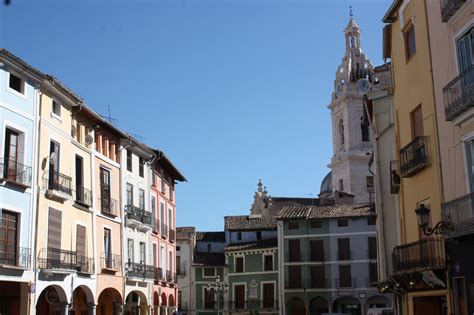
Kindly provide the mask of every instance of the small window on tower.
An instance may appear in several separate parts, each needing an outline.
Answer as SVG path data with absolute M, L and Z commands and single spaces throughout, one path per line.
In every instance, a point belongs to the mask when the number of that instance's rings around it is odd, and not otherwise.
M 339 191 L 344 191 L 344 186 L 343 179 L 339 179 Z

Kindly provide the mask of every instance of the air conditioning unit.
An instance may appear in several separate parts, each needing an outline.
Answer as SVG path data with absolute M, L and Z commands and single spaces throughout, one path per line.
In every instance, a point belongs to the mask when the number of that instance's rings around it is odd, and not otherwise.
M 71 135 L 74 139 L 76 137 L 77 131 L 77 127 L 74 125 L 72 125 L 71 128 Z
M 89 134 L 85 137 L 85 143 L 89 145 L 93 143 L 94 141 L 93 137 Z

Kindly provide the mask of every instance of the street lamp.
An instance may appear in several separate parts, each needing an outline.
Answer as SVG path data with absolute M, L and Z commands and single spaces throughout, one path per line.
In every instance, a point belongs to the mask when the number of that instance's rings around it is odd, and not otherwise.
M 439 234 L 443 235 L 452 230 L 453 228 L 449 215 L 447 215 L 445 219 L 437 223 L 433 228 L 429 227 L 429 221 L 430 209 L 426 208 L 424 204 L 420 204 L 418 208 L 414 209 L 417 216 L 418 222 L 419 227 L 421 227 L 424 234 L 427 236 L 434 234 L 438 235 Z
M 221 292 L 227 292 L 228 286 L 230 286 L 226 283 L 222 281 L 220 281 L 220 277 L 221 276 L 217 275 L 214 283 L 208 283 L 207 286 L 207 290 L 213 290 L 216 292 L 217 296 L 217 314 L 219 315 L 220 313 L 220 308 L 219 310 L 220 304 L 220 296 Z

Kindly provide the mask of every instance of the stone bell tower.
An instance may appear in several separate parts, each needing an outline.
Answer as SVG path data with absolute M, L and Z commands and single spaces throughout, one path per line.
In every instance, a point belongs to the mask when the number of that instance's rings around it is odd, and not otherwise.
M 329 166 L 332 171 L 332 179 L 333 191 L 341 191 L 355 195 L 354 202 L 369 202 L 369 193 L 373 188 L 373 178 L 369 170 L 369 164 L 372 152 L 372 136 L 363 101 L 364 95 L 372 89 L 374 76 L 373 65 L 361 49 L 361 31 L 352 15 L 352 9 L 349 21 L 344 31 L 345 37 L 345 53 L 341 63 L 337 69 L 331 103 L 327 106 L 331 111 L 333 143 L 333 155 Z

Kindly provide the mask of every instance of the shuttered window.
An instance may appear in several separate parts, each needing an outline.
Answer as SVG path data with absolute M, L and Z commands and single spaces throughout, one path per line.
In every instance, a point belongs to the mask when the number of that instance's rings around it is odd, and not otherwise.
M 349 265 L 340 265 L 339 268 L 339 287 L 350 287 L 352 286 L 351 275 L 351 266 Z
M 204 309 L 214 309 L 215 305 L 215 292 L 213 289 L 209 289 L 205 288 L 204 301 Z
M 300 261 L 300 240 L 298 239 L 290 239 L 289 241 L 288 239 L 289 253 L 289 261 Z
M 52 208 L 49 209 L 48 226 L 48 246 L 47 244 L 48 249 L 61 249 L 61 228 L 62 216 L 62 212 Z
M 341 260 L 348 260 L 351 258 L 350 245 L 350 239 L 348 238 L 341 238 L 339 239 L 338 240 L 338 259 Z
M 376 238 L 374 237 L 369 237 L 368 240 L 368 259 L 377 259 L 377 253 L 376 242 Z
M 236 268 L 236 272 L 244 272 L 244 262 L 243 257 L 237 257 L 235 258 Z
M 324 288 L 326 283 L 325 276 L 325 267 L 324 265 L 321 265 L 317 266 L 311 266 L 310 268 L 311 284 L 311 288 Z
M 18 219 L 18 214 L 4 210 L 2 210 L 0 220 L 0 264 L 13 265 L 17 265 L 17 239 L 18 235 L 17 231 Z
M 263 286 L 263 307 L 266 308 L 273 308 L 274 306 L 275 292 L 274 283 L 264 283 Z
M 320 262 L 324 261 L 324 241 L 322 240 L 311 240 L 310 243 L 310 257 L 311 261 L 316 261 Z
M 410 115 L 411 117 L 412 137 L 414 139 L 423 136 L 423 120 L 422 109 L 421 105 L 419 105 L 412 111 Z
M 241 309 L 245 307 L 245 285 L 238 285 L 234 286 L 235 305 L 234 305 L 236 309 Z
M 301 266 L 288 266 L 288 278 L 289 276 L 288 288 L 302 288 L 301 270 Z
M 86 227 L 77 224 L 76 229 L 76 254 L 83 257 L 86 256 Z

